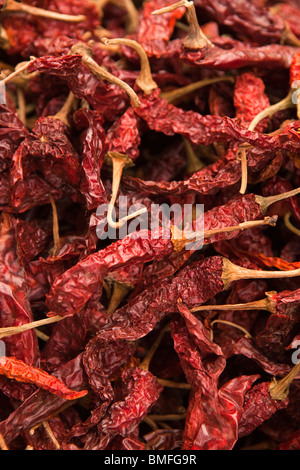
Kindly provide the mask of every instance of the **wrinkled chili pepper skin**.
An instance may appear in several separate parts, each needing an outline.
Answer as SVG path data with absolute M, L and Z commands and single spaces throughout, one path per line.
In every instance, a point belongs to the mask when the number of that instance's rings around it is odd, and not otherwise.
M 221 257 L 214 257 L 205 259 L 183 269 L 172 279 L 165 279 L 158 282 L 134 298 L 125 306 L 120 308 L 112 314 L 108 322 L 99 333 L 99 338 L 106 341 L 110 338 L 115 340 L 128 339 L 134 341 L 144 336 L 150 332 L 158 322 L 162 320 L 166 315 L 176 311 L 176 303 L 178 298 L 182 297 L 183 301 L 190 307 L 201 304 L 218 293 L 222 291 L 224 286 L 221 278 L 222 268 L 222 261 Z
M 59 77 L 65 81 L 70 89 L 77 98 L 87 100 L 90 105 L 102 116 L 109 121 L 112 122 L 126 110 L 129 104 L 129 100 L 124 90 L 114 84 L 107 84 L 97 79 L 89 69 L 81 63 L 82 56 L 76 54 L 71 54 L 67 55 L 62 55 L 58 57 L 48 56 L 35 59 L 28 67 L 29 72 L 37 71 Z M 102 65 L 102 60 L 99 64 Z
M 81 133 L 80 138 L 82 161 L 81 160 L 82 175 L 80 185 L 80 192 L 85 195 L 87 208 L 90 210 L 97 208 L 101 204 L 107 203 L 107 198 L 105 189 L 101 177 L 101 171 L 107 147 L 105 143 L 105 132 L 103 126 L 103 121 L 96 112 L 88 110 L 81 110 L 83 109 L 77 111 L 73 117 L 77 128 Z
M 42 388 L 38 388 L 35 392 L 31 393 L 21 405 L 10 414 L 8 418 L 0 422 L 1 433 L 9 444 L 14 439 L 22 432 L 31 428 L 40 423 L 67 403 L 66 399 L 60 396 Z M 56 371 L 55 376 L 66 385 L 63 387 L 83 388 L 87 385 L 82 368 L 82 354 L 72 360 L 63 364 L 60 369 Z
M 299 147 L 299 135 L 297 135 L 297 128 L 299 121 L 294 122 L 285 126 L 281 133 L 275 136 L 271 136 L 250 131 L 240 126 L 233 120 L 226 116 L 225 117 L 206 115 L 202 115 L 193 111 L 186 111 L 171 104 L 166 100 L 159 97 L 160 90 L 156 89 L 151 94 L 141 99 L 141 105 L 135 108 L 135 112 L 146 121 L 150 129 L 169 135 L 179 134 L 188 139 L 193 143 L 197 145 L 208 145 L 216 141 L 220 142 L 225 141 L 229 138 L 234 141 L 246 142 L 252 145 L 260 147 L 266 150 L 282 149 L 292 151 L 296 151 Z M 286 135 L 290 136 L 290 142 L 286 142 Z
M 172 321 L 172 336 L 188 381 L 192 387 L 192 396 L 190 400 L 184 432 L 184 440 L 182 448 L 186 450 L 211 450 L 226 449 L 230 451 L 237 439 L 238 423 L 242 413 L 242 407 L 245 393 L 257 379 L 259 376 L 240 377 L 228 382 L 218 389 L 218 379 L 225 366 L 226 362 L 221 349 L 214 343 L 210 342 L 208 334 L 199 321 L 193 317 L 184 305 L 178 304 L 178 307 L 186 322 Z M 214 360 L 210 361 L 213 356 Z
M 48 306 L 53 314 L 64 314 L 67 316 L 80 311 L 91 296 L 93 292 L 98 290 L 105 275 L 111 268 L 123 265 L 128 262 L 134 262 L 137 260 L 149 261 L 154 258 L 162 256 L 172 252 L 173 247 L 172 243 L 168 237 L 162 238 L 152 238 L 149 232 L 142 234 L 137 233 L 135 237 L 130 235 L 118 241 L 97 253 L 94 253 L 78 263 L 64 274 L 61 278 L 56 280 L 47 299 Z
M 144 3 L 142 14 L 137 33 L 137 39 L 139 43 L 143 45 L 143 47 L 149 56 L 155 55 L 156 57 L 160 57 L 160 51 L 165 49 L 168 41 L 172 35 L 175 25 L 176 20 L 180 19 L 184 14 L 184 8 L 180 8 L 161 16 L 151 15 L 152 12 L 173 3 L 173 0 L 149 0 Z
M 236 111 L 236 119 L 242 126 L 247 127 L 249 126 L 253 118 L 262 111 L 270 106 L 270 102 L 269 99 L 265 93 L 265 86 L 263 80 L 253 74 L 248 72 L 240 75 L 236 80 L 234 94 L 234 104 Z M 265 130 L 268 123 L 268 119 L 261 121 L 255 130 L 262 132 Z
M 291 46 L 289 47 L 288 47 L 275 44 L 258 47 L 249 47 L 241 48 L 240 46 L 227 50 L 217 46 L 210 48 L 206 51 L 191 51 L 187 49 L 180 52 L 180 58 L 187 63 L 194 66 L 224 71 L 233 69 L 238 69 L 251 66 L 256 66 L 264 64 L 264 66 L 270 69 L 289 69 L 291 65 L 293 56 L 294 54 L 299 52 L 299 48 Z
M 261 44 L 279 41 L 285 26 L 281 17 L 274 14 L 267 9 L 255 2 L 249 3 L 237 0 L 232 1 L 226 0 L 217 1 L 215 0 L 195 0 L 195 7 L 202 8 L 211 15 L 211 17 L 219 23 L 225 25 L 243 37 L 247 36 L 250 39 Z
M 0 277 L 1 289 L 0 303 L 1 307 L 0 323 L 1 327 L 13 326 L 21 325 L 33 321 L 33 315 L 29 300 L 26 294 L 27 290 L 27 283 L 26 276 L 19 250 L 16 234 L 19 227 L 16 220 L 10 215 L 6 213 L 2 213 L 0 221 L 0 237 L 1 273 Z M 27 331 L 16 336 L 12 336 L 4 338 L 7 354 L 14 356 L 19 360 L 26 362 L 26 364 L 35 366 L 38 362 L 39 358 L 39 350 L 37 340 L 34 336 L 32 331 Z
M 20 120 L 16 112 L 14 112 L 7 106 L 0 104 L 0 122 L 1 136 L 0 145 L 1 165 L 1 169 L 5 169 L 4 164 L 6 159 L 11 160 L 11 156 L 15 151 L 23 139 L 28 135 L 28 131 L 24 125 Z
M 0 357 L 0 373 L 11 379 L 27 383 L 31 383 L 37 386 L 60 396 L 68 400 L 75 400 L 87 394 L 87 391 L 76 392 L 71 390 L 55 377 L 50 376 L 43 370 L 29 366 L 24 362 L 13 357 Z
M 195 173 L 188 178 L 182 181 L 157 181 L 143 180 L 135 177 L 124 177 L 124 185 L 129 189 L 135 189 L 144 194 L 165 195 L 170 195 L 175 194 L 180 195 L 192 191 L 198 192 L 203 194 L 207 194 L 211 191 L 232 185 L 239 181 L 241 175 L 239 162 L 237 160 L 235 152 L 229 151 L 225 155 L 219 158 L 216 163 L 209 165 Z
M 96 449 L 106 448 L 113 436 L 118 435 L 124 435 L 134 431 L 139 423 L 147 413 L 149 408 L 155 403 L 163 389 L 151 372 L 138 368 L 125 370 L 122 376 L 122 380 L 125 384 L 126 390 L 124 399 L 115 403 L 111 406 L 109 411 L 99 425 L 100 439 Z
M 196 24 L 189 28 L 191 3 L 163 14 L 152 15 L 153 11 L 173 4 L 175 0 L 147 0 L 143 2 L 89 2 L 85 0 L 27 0 L 25 4 L 64 14 L 86 16 L 79 22 L 49 19 L 22 12 L 3 13 L 0 31 L 1 67 L 5 77 L 17 69 L 19 60 L 31 61 L 26 71 L 1 84 L 0 103 L 0 335 L 7 351 L 0 359 L 0 445 L 12 450 L 27 449 L 41 450 L 170 451 L 223 450 L 262 448 L 285 450 L 299 449 L 299 374 L 286 390 L 286 400 L 273 400 L 269 390 L 274 376 L 278 382 L 293 370 L 300 318 L 298 278 L 272 279 L 238 279 L 228 285 L 227 260 L 245 269 L 287 271 L 300 268 L 300 210 L 299 195 L 275 203 L 265 212 L 262 197 L 274 196 L 300 187 L 300 124 L 297 103 L 300 48 L 299 7 L 294 0 L 271 6 L 263 0 L 195 0 L 194 5 L 201 30 L 208 39 L 206 48 L 190 49 L 185 46 Z M 202 249 L 189 249 L 186 238 L 176 240 L 177 213 L 170 216 L 170 227 L 165 228 L 159 204 L 204 205 L 204 231 L 223 229 L 256 220 L 255 227 L 206 235 Z M 115 204 L 116 218 L 134 205 L 142 204 L 147 211 L 142 218 L 148 223 L 146 231 L 137 217 L 127 226 L 131 235 L 124 237 L 120 229 L 111 239 L 106 214 L 98 213 L 98 206 L 107 205 L 113 186 L 110 152 L 116 152 L 132 160 L 133 166 L 124 168 Z M 142 88 L 139 55 L 133 47 L 106 45 L 102 37 L 136 39 L 146 52 L 156 87 L 148 94 Z M 127 93 L 116 84 L 98 78 L 85 64 L 82 55 L 72 53 L 79 43 L 85 46 L 96 63 L 131 87 L 141 102 L 134 108 Z M 253 131 L 248 129 L 256 114 L 291 95 L 290 107 L 260 121 Z M 231 77 L 203 87 L 173 100 L 171 90 L 208 79 L 222 79 L 226 71 Z M 219 305 L 261 302 L 270 310 L 213 310 Z M 247 189 L 243 196 L 239 192 L 242 173 L 240 146 L 246 146 Z M 6 336 L 2 328 L 31 327 L 30 330 Z M 56 119 L 65 102 L 69 106 L 73 94 L 72 106 L 63 120 Z M 275 216 L 278 225 L 263 225 L 265 215 Z M 153 232 L 151 217 L 154 205 L 154 217 L 163 227 Z M 188 228 L 197 229 L 197 210 Z M 33 322 L 39 320 L 52 323 L 36 328 Z
M 271 399 L 269 391 L 269 382 L 263 382 L 254 386 L 246 395 L 242 414 L 239 425 L 239 437 L 245 436 L 249 434 L 263 422 L 271 417 L 275 412 L 288 406 L 288 399 L 282 401 L 280 400 L 275 400 Z
M 139 146 L 141 142 L 140 131 L 140 126 L 139 119 L 135 112 L 130 106 L 125 112 L 112 126 L 109 130 L 107 134 L 107 142 L 109 150 L 117 152 L 128 156 L 134 162 L 139 155 Z

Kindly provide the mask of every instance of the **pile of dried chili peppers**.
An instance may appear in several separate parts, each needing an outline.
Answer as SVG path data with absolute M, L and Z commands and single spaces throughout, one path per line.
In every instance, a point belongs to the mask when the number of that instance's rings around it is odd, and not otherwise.
M 300 12 L 299 0 L 143 0 L 1 0 L 0 5 L 0 266 L 0 449 L 5 450 L 103 450 L 108 451 L 287 450 L 300 450 Z M 167 225 L 161 209 L 191 207 L 189 231 L 182 231 L 182 220 L 170 210 Z M 202 242 L 198 240 L 200 221 Z

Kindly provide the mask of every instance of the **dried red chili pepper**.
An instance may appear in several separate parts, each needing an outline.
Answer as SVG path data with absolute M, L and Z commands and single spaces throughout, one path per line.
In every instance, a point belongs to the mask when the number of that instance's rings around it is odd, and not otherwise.
M 176 20 L 181 18 L 184 14 L 184 9 L 174 10 L 161 18 L 151 15 L 153 11 L 165 6 L 172 2 L 159 0 L 146 1 L 142 10 L 142 14 L 137 33 L 137 41 L 142 44 L 148 56 L 154 55 L 159 58 L 160 54 L 160 49 L 164 50 L 166 44 L 173 32 Z
M 288 399 L 284 401 L 276 400 L 271 399 L 268 388 L 269 388 L 269 382 L 262 382 L 262 383 L 255 385 L 246 393 L 244 406 L 243 407 L 243 412 L 239 424 L 239 438 L 249 434 L 261 424 L 272 416 L 278 410 L 286 408 L 288 405 Z
M 1 432 L 8 443 L 14 440 L 19 434 L 28 429 L 30 429 L 39 424 L 53 414 L 55 414 L 63 409 L 67 402 L 65 398 L 41 388 L 40 388 L 26 398 L 24 402 L 11 413 L 8 418 L 0 422 L 0 426 Z M 62 367 L 56 371 L 55 375 L 56 379 L 52 376 L 50 376 L 54 381 L 58 379 L 64 383 L 64 388 L 72 387 L 73 388 L 82 388 L 86 386 L 85 379 L 83 375 L 81 360 L 81 354 L 71 361 L 64 363 Z M 71 393 L 76 394 L 76 392 Z
M 78 312 L 82 308 L 91 296 L 94 291 L 102 291 L 101 282 L 107 272 L 111 269 L 129 262 L 134 262 L 137 260 L 146 262 L 171 252 L 173 246 L 171 241 L 167 237 L 163 238 L 151 238 L 156 235 L 147 231 L 147 233 L 137 233 L 135 237 L 130 235 L 118 241 L 97 253 L 91 255 L 78 263 L 53 284 L 51 293 L 49 294 L 47 302 L 52 312 L 57 312 L 69 311 L 69 315 Z M 81 273 L 87 269 L 89 273 L 93 272 L 93 279 L 84 279 Z M 76 297 L 71 294 L 70 285 L 76 286 Z M 56 292 L 58 292 L 61 300 L 57 303 L 57 297 Z M 81 278 L 79 289 L 78 283 Z M 164 232 L 160 231 L 161 235 Z
M 250 4 L 246 2 L 236 0 L 232 2 L 225 0 L 218 1 L 212 0 L 207 1 L 201 0 L 194 1 L 196 7 L 203 9 L 216 21 L 221 24 L 225 25 L 240 35 L 241 39 L 247 37 L 257 43 L 263 44 L 267 43 L 276 42 L 282 38 L 284 27 L 284 22 L 281 18 L 281 15 L 276 14 L 263 6 L 260 6 L 258 2 Z
M 1 312 L 0 327 L 17 326 L 30 323 L 33 318 L 30 303 L 27 297 L 27 286 L 25 272 L 21 260 L 18 255 L 18 250 L 16 233 L 17 229 L 17 221 L 9 215 L 2 212 L 0 229 L 1 249 Z M 33 331 L 27 331 L 17 336 L 4 338 L 7 353 L 14 356 L 19 360 L 22 360 L 29 365 L 37 365 L 39 358 L 39 351 L 36 337 Z
M 250 72 L 242 74 L 236 79 L 234 94 L 234 104 L 236 111 L 236 119 L 242 126 L 248 127 L 254 117 L 260 112 L 269 106 L 271 106 L 269 100 L 265 93 L 265 85 L 261 79 Z M 257 131 L 262 132 L 266 129 L 268 122 L 264 119 L 256 128 Z
M 39 4 L 28 0 L 25 5 L 10 1 L 1 3 L 47 15 L 36 6 L 53 14 L 78 15 L 86 19 L 77 23 L 6 10 L 0 29 L 0 48 L 3 52 L 0 97 L 3 122 L 0 126 L 0 207 L 3 212 L 1 261 L 3 265 L 0 328 L 10 362 L 22 360 L 26 367 L 63 384 L 69 390 L 84 390 L 89 394 L 73 401 L 41 388 L 36 382 L 26 383 L 0 374 L 0 447 L 4 449 L 65 450 L 183 450 L 297 447 L 299 366 L 292 367 L 297 355 L 299 312 L 299 173 L 298 69 L 299 41 L 296 20 L 300 10 L 293 0 L 272 8 L 262 0 L 249 5 L 244 0 L 179 2 L 153 0 L 133 5 L 132 0 L 99 2 L 42 0 Z M 161 209 L 154 209 L 158 230 L 153 232 L 153 207 L 164 204 L 193 207 L 193 218 L 182 234 L 179 214 L 171 214 L 166 228 Z M 121 239 L 125 215 L 141 208 L 146 213 L 129 224 L 131 236 Z M 198 204 L 204 204 L 204 239 L 201 251 L 198 242 Z M 96 208 L 110 201 L 108 217 Z M 59 112 L 69 92 L 65 115 Z M 142 231 L 142 221 L 148 221 L 147 230 Z M 125 163 L 135 164 L 122 172 Z
M 81 164 L 84 175 L 80 187 L 80 191 L 85 195 L 87 203 L 87 208 L 90 210 L 95 208 L 102 204 L 107 202 L 107 198 L 101 177 L 101 170 L 104 160 L 104 156 L 106 151 L 105 138 L 105 132 L 103 128 L 103 122 L 96 113 L 90 110 L 82 109 L 76 111 L 73 117 L 78 130 L 82 131 L 80 137 L 82 159 Z
M 87 394 L 87 391 L 77 392 L 71 390 L 67 387 L 59 380 L 53 376 L 49 376 L 45 371 L 28 365 L 22 361 L 12 357 L 0 357 L 0 373 L 11 379 L 27 383 L 31 383 L 37 386 L 60 396 L 68 400 L 72 400 L 77 399 Z
M 227 40 L 221 37 L 214 40 L 214 45 L 203 34 L 198 24 L 197 17 L 193 3 L 183 0 L 168 7 L 152 12 L 155 14 L 163 14 L 180 7 L 184 6 L 188 9 L 189 25 L 188 34 L 184 41 L 175 41 L 168 46 L 165 50 L 166 56 L 171 55 L 175 56 L 179 55 L 180 59 L 198 67 L 212 68 L 216 70 L 227 70 L 233 68 L 239 68 L 249 66 L 253 66 L 263 62 L 265 67 L 276 68 L 289 68 L 293 54 L 298 52 L 297 47 L 273 44 L 259 47 L 233 40 Z M 227 49 L 228 43 L 231 46 L 229 54 Z
M 184 433 L 183 449 L 190 450 L 205 450 L 232 449 L 237 439 L 238 423 L 242 413 L 242 407 L 245 393 L 257 379 L 260 376 L 242 376 L 227 383 L 218 389 L 219 376 L 224 369 L 226 361 L 219 346 L 211 342 L 207 333 L 204 328 L 202 323 L 190 314 L 188 309 L 182 304 L 178 302 L 178 308 L 185 321 L 184 323 L 177 320 L 172 322 L 172 334 L 175 344 L 175 348 L 180 358 L 185 373 L 189 382 L 192 386 L 192 395 L 190 399 Z M 228 414 L 230 408 L 230 420 Z

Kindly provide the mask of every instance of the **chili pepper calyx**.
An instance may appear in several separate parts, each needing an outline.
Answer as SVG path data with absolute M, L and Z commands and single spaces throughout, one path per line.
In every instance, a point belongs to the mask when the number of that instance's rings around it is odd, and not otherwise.
M 300 194 L 300 187 L 293 190 L 283 193 L 281 193 L 277 195 L 266 197 L 261 196 L 257 195 L 255 197 L 257 204 L 259 204 L 261 212 L 264 214 L 272 204 L 273 204 L 280 201 L 297 195 Z
M 284 400 L 288 397 L 289 391 L 290 386 L 293 380 L 296 378 L 300 371 L 300 362 L 295 365 L 287 375 L 278 381 L 277 381 L 275 377 L 273 379 L 269 387 L 269 392 L 273 400 L 279 400 L 283 401 Z
M 92 49 L 84 43 L 76 43 L 70 50 L 69 54 L 76 54 L 81 55 L 83 64 L 90 69 L 91 72 L 98 78 L 102 80 L 107 81 L 118 86 L 126 92 L 129 97 L 131 101 L 131 105 L 134 107 L 140 106 L 140 101 L 137 95 L 134 91 L 126 82 L 122 80 L 110 73 L 103 67 L 98 64 L 92 57 Z
M 208 47 L 214 47 L 213 43 L 209 40 L 203 32 L 199 25 L 195 8 L 193 1 L 182 0 L 166 7 L 153 11 L 152 15 L 164 14 L 174 10 L 178 8 L 185 7 L 186 9 L 187 20 L 189 25 L 188 33 L 182 43 L 185 48 L 192 49 L 204 49 Z
M 141 69 L 138 78 L 136 79 L 136 83 L 142 91 L 146 94 L 150 94 L 153 90 L 159 88 L 155 82 L 152 77 L 150 67 L 149 60 L 145 51 L 141 45 L 136 41 L 131 39 L 123 38 L 117 38 L 111 39 L 105 38 L 101 38 L 101 42 L 106 45 L 122 45 L 127 46 L 132 48 L 136 51 L 139 56 L 141 65 Z

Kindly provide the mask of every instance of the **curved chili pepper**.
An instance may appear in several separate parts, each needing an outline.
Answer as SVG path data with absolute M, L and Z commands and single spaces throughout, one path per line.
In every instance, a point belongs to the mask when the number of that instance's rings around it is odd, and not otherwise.
M 68 400 L 75 400 L 87 394 L 86 390 L 79 392 L 73 391 L 64 385 L 65 384 L 55 377 L 49 375 L 43 370 L 28 365 L 22 361 L 12 357 L 0 357 L 0 374 L 7 376 L 9 378 L 26 383 L 31 383 L 37 386 L 60 396 Z
M 208 12 L 214 20 L 221 24 L 224 24 L 244 38 L 245 36 L 254 41 L 263 44 L 273 42 L 278 42 L 282 36 L 285 26 L 281 16 L 257 3 L 248 3 L 244 1 L 234 0 L 233 2 L 226 0 L 217 1 L 213 0 L 194 0 L 195 6 Z
M 172 334 L 177 352 L 179 356 L 188 381 L 192 386 L 192 394 L 187 412 L 187 418 L 185 423 L 183 449 L 190 450 L 194 449 L 203 450 L 232 449 L 238 437 L 238 424 L 242 414 L 242 407 L 245 394 L 259 377 L 258 375 L 248 376 L 242 376 L 226 383 L 218 389 L 218 379 L 224 369 L 226 361 L 221 349 L 215 343 L 211 342 L 202 323 L 191 315 L 185 305 L 178 301 L 178 309 L 185 322 L 172 321 Z M 226 411 L 227 407 L 234 411 L 229 420 Z

